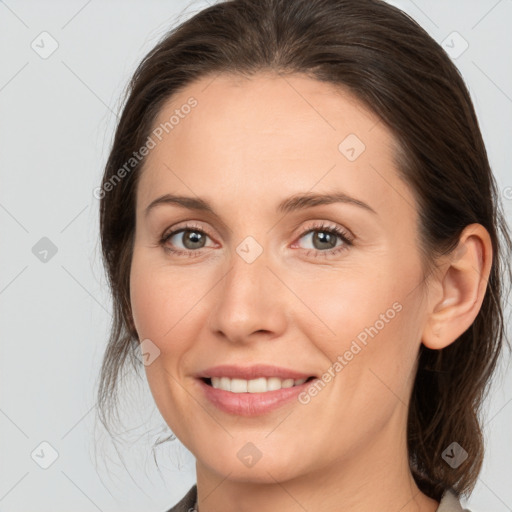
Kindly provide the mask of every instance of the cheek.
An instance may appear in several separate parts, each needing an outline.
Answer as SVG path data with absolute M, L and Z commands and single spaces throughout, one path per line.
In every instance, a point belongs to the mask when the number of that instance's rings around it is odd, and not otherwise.
M 334 390 L 342 395 L 344 400 L 376 405 L 388 403 L 395 392 L 406 402 L 411 370 L 412 371 L 421 340 L 421 299 L 417 285 L 420 279 L 419 270 L 412 259 L 409 265 L 398 265 L 393 258 L 388 264 L 381 261 L 381 267 L 368 267 L 367 272 L 356 271 L 316 278 L 314 286 L 312 282 L 306 283 L 297 276 L 295 280 L 297 296 L 304 297 L 309 309 L 296 317 L 300 330 L 327 356 L 324 371 L 336 374 Z
M 173 372 L 178 372 L 195 343 L 201 336 L 201 330 L 205 323 L 205 314 L 210 306 L 211 296 L 207 293 L 216 283 L 206 271 L 201 272 L 191 266 L 172 267 L 152 252 L 139 247 L 134 250 L 130 280 L 130 298 L 134 322 L 140 340 L 149 339 L 160 349 L 160 356 L 155 367 L 163 367 Z
M 306 280 L 301 275 L 289 276 L 289 282 L 293 282 L 296 295 L 303 300 L 302 313 L 296 318 L 310 339 L 322 343 L 329 354 L 334 348 L 336 355 L 341 350 L 345 350 L 353 339 L 357 338 L 364 342 L 365 337 L 369 337 L 366 329 L 375 324 L 382 329 L 384 321 L 394 318 L 400 306 L 395 303 L 402 301 L 402 293 L 389 268 L 378 268 L 374 266 L 364 271 L 357 269 L 347 269 L 337 272 L 332 271 L 317 275 L 314 280 Z M 381 314 L 386 316 L 382 321 Z
M 143 270 L 134 262 L 130 282 L 130 297 L 134 322 L 140 339 L 151 338 L 156 344 L 164 332 L 172 326 L 172 315 L 175 310 L 170 303 L 169 295 L 156 273 L 147 270 Z M 169 313 L 164 315 L 164 310 Z
M 160 262 L 155 262 L 152 254 L 145 253 L 143 248 L 136 248 L 133 255 L 130 279 L 130 297 L 134 322 L 141 341 L 148 339 L 158 347 L 159 353 L 150 364 L 145 366 L 146 377 L 156 405 L 173 432 L 181 439 L 187 439 L 187 433 L 183 422 L 178 418 L 198 412 L 193 410 L 194 405 L 179 383 L 183 381 L 183 369 L 186 365 L 187 353 L 196 335 L 193 331 L 198 322 L 194 322 L 195 309 L 193 305 L 203 293 L 196 288 L 193 294 L 187 286 L 183 272 L 172 271 Z
M 160 262 L 155 262 L 151 254 L 145 254 L 144 250 L 135 248 L 133 256 L 130 279 L 130 297 L 134 321 L 140 339 L 150 338 L 157 344 L 161 343 L 168 333 L 179 324 L 180 319 L 184 318 L 190 308 L 188 303 L 195 294 L 189 287 L 185 286 L 183 275 L 172 272 Z

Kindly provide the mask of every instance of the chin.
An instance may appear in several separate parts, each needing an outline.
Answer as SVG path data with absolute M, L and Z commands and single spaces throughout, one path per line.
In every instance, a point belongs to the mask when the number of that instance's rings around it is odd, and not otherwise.
M 301 470 L 306 471 L 307 461 L 298 449 L 287 457 L 278 446 L 268 447 L 260 450 L 250 441 L 241 443 L 237 443 L 237 448 L 229 447 L 223 447 L 217 452 L 210 452 L 205 456 L 201 456 L 200 451 L 193 452 L 200 465 L 206 466 L 212 471 L 218 474 L 223 478 L 227 477 L 232 481 L 250 483 L 260 483 L 271 484 L 277 481 L 282 482 L 301 476 Z M 238 448 L 239 444 L 243 448 Z

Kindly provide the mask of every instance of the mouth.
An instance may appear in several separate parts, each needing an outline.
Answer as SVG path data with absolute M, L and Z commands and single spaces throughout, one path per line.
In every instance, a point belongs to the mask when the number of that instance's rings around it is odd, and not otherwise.
M 299 386 L 316 378 L 314 375 L 307 378 L 296 379 L 288 378 L 284 379 L 276 377 L 260 377 L 249 380 L 238 378 L 232 378 L 225 376 L 220 377 L 204 377 L 200 379 L 207 385 L 213 388 L 237 394 L 244 393 L 265 393 Z
M 298 397 L 311 385 L 310 381 L 317 380 L 317 376 L 294 369 L 261 363 L 250 365 L 239 365 L 225 364 L 204 369 L 195 375 L 196 381 L 203 396 L 210 404 L 222 411 L 231 415 L 251 417 L 268 414 L 287 405 L 299 404 Z

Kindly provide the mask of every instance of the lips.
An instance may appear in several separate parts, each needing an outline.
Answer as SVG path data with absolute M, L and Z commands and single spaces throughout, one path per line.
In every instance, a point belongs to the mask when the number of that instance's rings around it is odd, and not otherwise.
M 297 396 L 310 385 L 310 381 L 316 379 L 314 375 L 271 365 L 260 364 L 246 367 L 226 365 L 209 368 L 196 375 L 200 390 L 208 401 L 217 408 L 226 413 L 241 416 L 256 416 L 266 414 L 286 405 L 294 402 L 298 405 Z

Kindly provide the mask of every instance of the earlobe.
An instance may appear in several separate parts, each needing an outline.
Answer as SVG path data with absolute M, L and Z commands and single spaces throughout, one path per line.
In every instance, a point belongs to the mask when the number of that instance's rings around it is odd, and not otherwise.
M 465 332 L 473 323 L 479 312 L 486 292 L 492 261 L 492 243 L 488 232 L 481 224 L 471 224 L 466 227 L 461 234 L 457 248 L 447 257 L 447 261 L 441 265 L 442 271 L 438 274 L 436 285 L 438 295 L 437 300 L 431 307 L 423 333 L 422 342 L 427 348 L 439 350 L 451 344 Z

